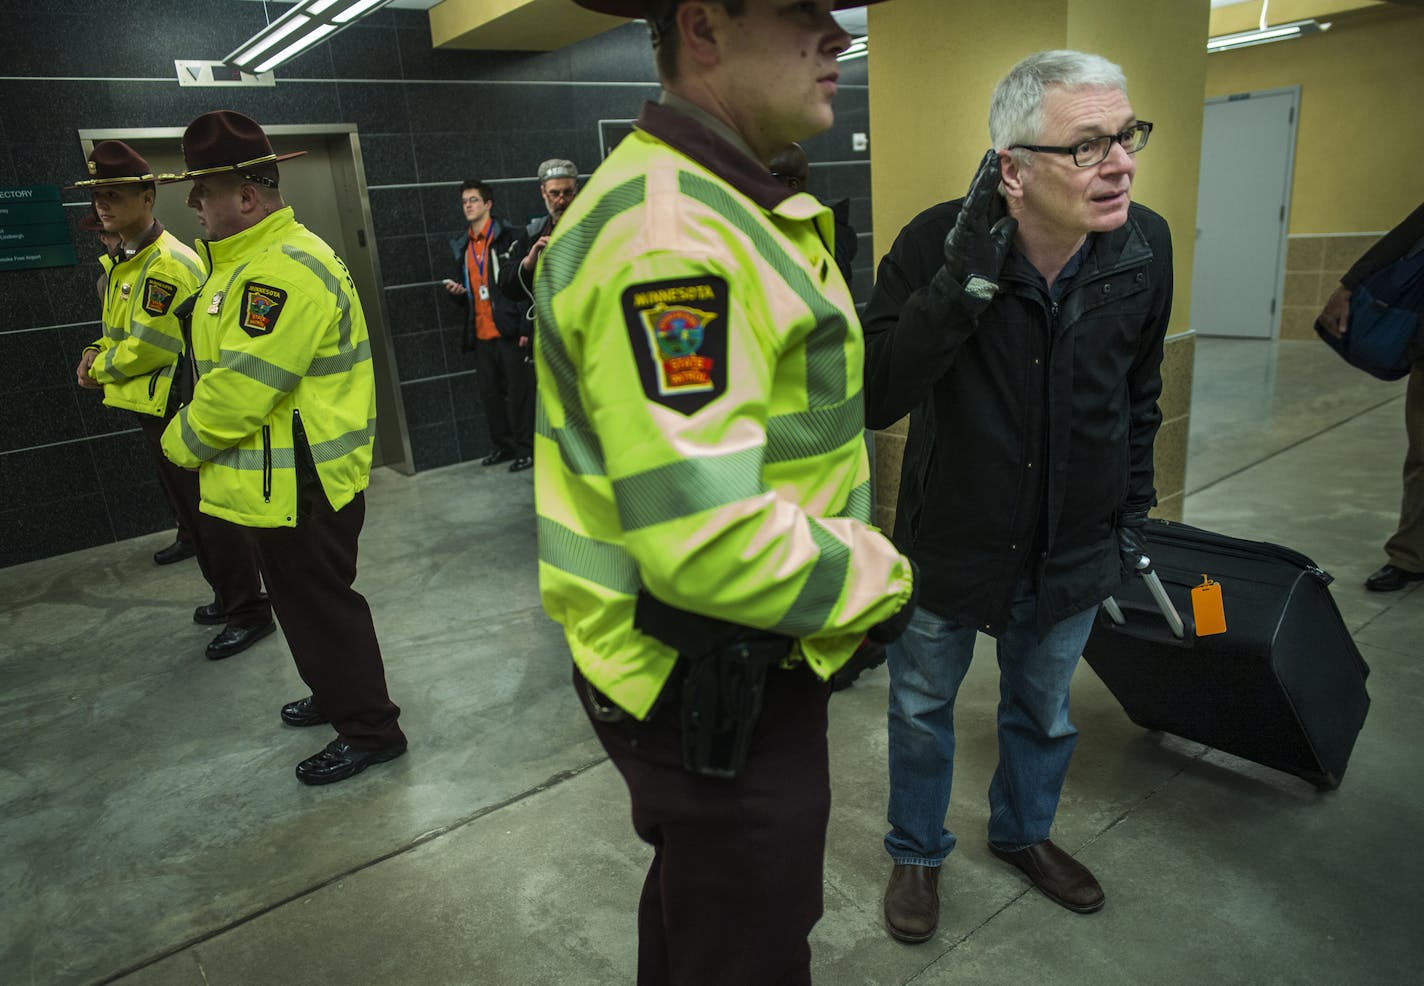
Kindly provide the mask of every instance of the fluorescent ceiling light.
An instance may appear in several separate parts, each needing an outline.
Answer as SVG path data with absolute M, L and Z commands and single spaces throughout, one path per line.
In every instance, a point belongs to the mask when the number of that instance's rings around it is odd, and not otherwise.
M 336 23 L 345 24 L 357 19 L 372 10 L 389 0 L 358 0 L 333 18 Z
M 253 74 L 260 74 L 270 70 L 340 29 L 337 25 L 325 24 L 320 24 L 301 36 L 293 43 L 276 54 L 259 63 L 253 70 Z
M 1312 19 L 1295 21 L 1269 27 L 1267 23 L 1270 0 L 1262 0 L 1258 29 L 1211 37 L 1207 40 L 1207 52 L 1212 53 L 1300 37 L 1325 31 L 1331 27 L 1330 23 L 1320 23 Z M 1213 0 L 1213 7 L 1219 5 Z
M 244 43 L 223 59 L 223 63 L 254 74 L 266 72 L 346 27 L 361 17 L 387 4 L 391 0 L 300 0 L 295 6 Z M 265 54 L 275 48 L 279 49 L 272 55 Z
M 230 64 L 241 66 L 250 63 L 257 57 L 309 22 L 310 18 L 300 15 L 293 16 L 289 14 L 279 19 L 246 43 L 246 45 L 228 56 L 224 61 Z
M 1207 42 L 1207 51 L 1211 53 L 1301 37 L 1326 31 L 1332 26 L 1329 22 L 1322 23 L 1312 19 L 1308 19 L 1265 28 L 1261 28 L 1209 38 Z
M 867 57 L 868 53 L 868 36 L 861 36 L 853 38 L 851 45 L 837 57 L 839 61 L 846 61 L 854 59 Z

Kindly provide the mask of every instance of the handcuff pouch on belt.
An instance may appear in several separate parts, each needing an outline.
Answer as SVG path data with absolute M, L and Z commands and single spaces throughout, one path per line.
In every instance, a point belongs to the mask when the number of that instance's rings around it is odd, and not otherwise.
M 727 779 L 736 778 L 743 767 L 760 714 L 768 671 L 787 657 L 792 643 L 790 638 L 677 609 L 645 593 L 640 593 L 635 612 L 634 627 L 677 650 L 681 667 L 681 731 L 684 768 L 701 776 Z

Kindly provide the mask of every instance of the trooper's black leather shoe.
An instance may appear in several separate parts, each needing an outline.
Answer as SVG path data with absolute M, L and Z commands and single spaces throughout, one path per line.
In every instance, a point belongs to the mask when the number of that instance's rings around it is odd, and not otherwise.
M 481 460 L 481 465 L 488 466 L 508 461 L 514 457 L 513 453 L 502 449 L 496 449 Z
M 364 750 L 351 747 L 344 739 L 338 738 L 330 743 L 320 752 L 300 762 L 295 769 L 297 780 L 309 785 L 322 785 L 347 779 L 372 765 L 395 759 L 405 753 L 407 748 L 405 744 L 373 750 Z
M 189 543 L 176 539 L 172 544 L 154 553 L 153 558 L 154 562 L 159 565 L 166 565 L 178 562 L 193 557 L 196 553 L 196 549 Z
M 297 727 L 305 727 L 323 724 L 329 722 L 327 715 L 318 709 L 312 696 L 307 697 L 287 704 L 281 708 L 280 715 L 283 722 L 289 725 Z
M 1395 591 L 1404 587 L 1409 582 L 1424 580 L 1424 572 L 1414 572 L 1402 569 L 1391 564 L 1386 564 L 1367 578 L 1364 584 L 1367 590 L 1380 592 L 1389 591 Z
M 264 637 L 272 633 L 276 628 L 275 621 L 269 620 L 263 624 L 245 627 L 226 627 L 207 645 L 206 655 L 209 660 L 221 660 L 235 655 L 247 649 Z
M 532 467 L 533 463 L 532 457 L 528 456 L 524 456 L 514 459 L 509 468 L 509 472 L 518 472 L 526 470 Z
M 218 603 L 215 601 L 195 608 L 193 616 L 194 622 L 201 625 L 218 625 L 226 622 L 225 613 Z

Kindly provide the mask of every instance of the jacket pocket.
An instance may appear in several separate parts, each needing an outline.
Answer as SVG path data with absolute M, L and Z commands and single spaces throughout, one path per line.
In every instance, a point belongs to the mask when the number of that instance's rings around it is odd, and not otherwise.
M 263 453 L 263 494 L 264 502 L 271 503 L 273 476 L 272 441 L 270 425 L 263 424 L 262 429 Z

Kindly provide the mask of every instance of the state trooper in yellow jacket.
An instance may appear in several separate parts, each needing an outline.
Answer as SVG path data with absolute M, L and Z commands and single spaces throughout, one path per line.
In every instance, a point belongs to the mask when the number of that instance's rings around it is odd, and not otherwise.
M 360 300 L 343 263 L 322 240 L 299 223 L 279 193 L 277 162 L 298 154 L 276 155 L 257 122 L 225 109 L 199 116 L 184 133 L 185 179 L 194 182 L 188 200 L 209 236 L 199 247 L 209 271 L 192 311 L 193 349 L 198 375 L 192 402 L 180 411 L 163 436 L 163 450 L 176 464 L 199 469 L 204 511 L 249 529 L 270 598 L 310 696 L 284 705 L 280 716 L 289 726 L 334 725 L 339 737 L 295 768 L 298 779 L 309 784 L 331 783 L 403 754 L 407 745 L 386 687 L 383 663 L 368 604 L 354 588 L 359 535 L 362 528 L 374 436 L 375 402 L 368 335 Z
M 203 276 L 196 255 L 171 235 L 153 215 L 156 188 L 149 164 L 126 143 L 111 140 L 97 143 L 89 159 L 90 177 L 74 184 L 91 191 L 96 218 L 102 229 L 119 237 L 117 249 L 99 259 L 103 269 L 103 336 L 86 349 L 76 370 L 79 386 L 104 389 L 104 404 L 134 412 L 166 497 L 192 547 L 179 558 L 196 554 L 201 571 L 213 591 L 213 602 L 195 608 L 195 623 L 227 625 L 207 646 L 206 655 L 215 661 L 241 652 L 274 628 L 251 545 L 241 531 L 200 513 L 197 476 L 167 461 L 160 446 L 163 430 L 179 403 L 174 386 L 181 373 L 185 344 L 176 311 L 183 300 L 192 295 Z M 176 560 L 171 546 L 155 554 L 155 561 Z
M 849 290 L 834 261 L 831 213 L 809 194 L 792 194 L 765 166 L 776 150 L 830 126 L 838 55 L 851 40 L 830 15 L 832 0 L 792 5 L 779 0 L 577 0 L 594 11 L 647 18 L 654 35 L 664 100 L 645 106 L 635 131 L 610 154 L 563 217 L 535 272 L 540 413 L 535 459 L 541 592 L 545 608 L 565 629 L 585 710 L 629 788 L 636 831 L 656 849 L 639 908 L 639 983 L 810 983 L 808 934 L 821 913 L 824 842 L 829 809 L 825 680 L 850 659 L 863 639 L 892 640 L 914 589 L 911 566 L 869 522 L 870 476 L 863 437 L 862 341 Z

